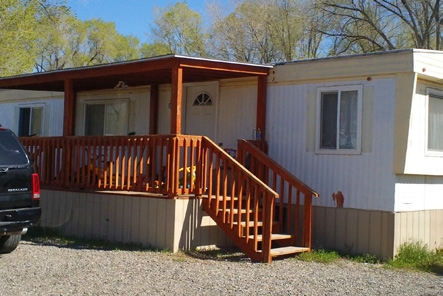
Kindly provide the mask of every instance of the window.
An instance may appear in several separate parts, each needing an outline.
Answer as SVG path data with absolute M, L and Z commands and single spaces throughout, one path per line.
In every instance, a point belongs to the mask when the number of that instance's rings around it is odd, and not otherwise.
M 212 99 L 210 95 L 208 93 L 202 92 L 194 99 L 193 106 L 212 106 Z
M 87 136 L 118 135 L 126 135 L 128 131 L 128 102 L 122 102 L 102 103 L 96 102 L 98 103 L 86 103 L 85 108 L 85 127 L 84 134 Z
M 332 88 L 322 88 L 318 89 L 317 125 L 316 149 L 316 153 L 358 154 L 361 153 L 361 123 L 362 117 L 361 113 L 362 105 L 362 86 L 343 86 Z
M 20 165 L 24 165 L 28 164 L 28 160 L 26 154 L 17 138 L 10 132 L 6 130 L 2 130 L 0 133 L 0 166 Z
M 433 152 L 443 152 L 443 91 L 432 90 L 428 90 L 428 102 L 427 139 L 427 150 L 432 153 Z
M 39 106 L 37 107 L 20 107 L 19 109 L 18 132 L 18 136 L 23 136 L 25 137 L 33 135 L 38 136 L 43 136 L 43 130 L 44 106 Z

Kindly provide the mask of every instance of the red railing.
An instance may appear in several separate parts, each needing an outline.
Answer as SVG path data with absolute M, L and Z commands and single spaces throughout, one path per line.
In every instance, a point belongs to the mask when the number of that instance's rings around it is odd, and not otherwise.
M 244 141 L 239 141 L 237 157 L 238 161 L 208 138 L 199 136 L 177 135 L 148 135 L 142 136 L 98 137 L 45 137 L 21 138 L 40 175 L 42 187 L 58 186 L 73 189 L 110 190 L 145 192 L 164 195 L 172 198 L 181 195 L 192 195 L 204 198 L 203 204 L 206 211 L 238 246 L 254 261 L 272 262 L 271 248 L 274 233 L 291 232 L 297 233 L 289 235 L 295 239 L 289 243 L 296 246 L 301 239 L 303 247 L 311 248 L 312 206 L 312 196 L 319 195 L 269 158 L 260 149 L 266 150 L 266 145 L 262 143 L 250 144 Z M 301 238 L 297 234 L 298 228 L 302 228 Z
M 263 152 L 266 148 L 266 144 L 251 143 L 245 140 L 239 140 L 237 155 L 239 162 L 249 169 L 251 172 L 279 194 L 280 198 L 276 201 L 274 223 L 274 230 L 283 233 L 291 234 L 293 237 L 293 244 L 311 248 L 312 236 L 312 197 L 318 197 L 318 193 L 316 192 L 277 163 Z
M 180 194 L 189 194 L 195 191 L 197 161 L 200 153 L 201 137 L 195 136 L 165 135 L 150 135 L 148 136 L 90 137 L 45 137 L 25 138 L 21 139 L 35 165 L 37 171 L 40 175 L 42 186 L 58 186 L 72 188 L 114 190 L 121 190 L 156 193 L 173 196 Z
M 208 138 L 203 137 L 202 145 L 201 172 L 197 172 L 204 177 L 197 180 L 203 183 L 199 184 L 205 196 L 204 203 L 205 209 L 217 223 L 228 235 L 251 259 L 264 262 L 271 262 L 271 236 L 273 224 L 274 205 L 279 195 L 222 149 Z

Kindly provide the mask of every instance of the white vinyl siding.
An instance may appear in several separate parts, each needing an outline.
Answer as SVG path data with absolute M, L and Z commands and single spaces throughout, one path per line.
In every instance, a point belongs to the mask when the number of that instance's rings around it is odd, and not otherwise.
M 394 192 L 395 176 L 392 172 L 393 161 L 395 98 L 395 78 L 382 78 L 384 79 L 358 80 L 346 85 L 362 85 L 362 138 L 360 155 L 345 154 L 324 154 L 316 153 L 315 140 L 317 124 L 317 92 L 318 88 L 329 89 L 336 89 L 337 83 L 285 84 L 268 86 L 267 135 L 267 141 L 269 145 L 269 155 L 293 174 L 319 193 L 320 197 L 313 200 L 314 205 L 325 207 L 335 207 L 334 203 L 331 197 L 332 193 L 339 191 L 343 192 L 345 208 L 391 211 L 394 209 Z

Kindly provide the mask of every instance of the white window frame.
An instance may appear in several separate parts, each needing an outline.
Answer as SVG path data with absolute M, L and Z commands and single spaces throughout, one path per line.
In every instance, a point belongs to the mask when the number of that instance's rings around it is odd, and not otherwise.
M 431 97 L 438 97 L 442 99 L 443 102 L 443 90 L 440 90 L 429 88 L 426 89 L 425 112 L 425 138 L 426 136 L 425 145 L 425 156 L 429 156 L 442 157 L 443 155 L 443 150 L 429 149 L 429 122 L 430 118 L 429 117 L 429 109 Z
M 47 109 L 46 104 L 42 103 L 37 103 L 33 104 L 25 104 L 21 105 L 21 104 L 16 107 L 16 132 L 18 136 L 20 131 L 20 129 L 19 131 L 21 116 L 20 118 L 21 109 L 31 109 L 31 113 L 30 124 L 32 123 L 32 110 L 35 109 L 41 108 L 42 110 L 41 127 L 40 125 L 41 130 L 41 134 L 35 136 L 45 136 L 46 134 L 46 121 L 47 113 L 46 115 Z M 32 132 L 32 126 L 30 126 L 30 132 Z M 27 136 L 21 135 L 19 135 L 25 137 Z M 27 135 L 30 136 L 32 135 Z
M 363 89 L 363 85 L 343 85 L 337 86 L 323 87 L 317 88 L 316 125 L 316 132 L 315 153 L 318 154 L 356 155 L 361 154 L 362 132 L 362 111 Z M 337 147 L 336 149 L 332 149 L 320 148 L 321 138 L 322 107 L 322 93 L 333 92 L 339 92 L 339 100 L 340 98 L 340 93 L 344 91 L 357 91 L 357 123 L 356 148 L 352 149 L 346 149 Z M 339 123 L 339 115 L 337 117 L 337 131 L 339 131 L 338 125 Z M 340 104 L 338 104 L 338 115 L 340 114 Z M 339 143 L 337 134 L 337 145 Z
M 125 121 L 125 126 L 123 127 L 124 133 L 118 135 L 126 135 L 128 133 L 129 127 L 129 120 L 130 112 L 129 99 L 120 99 L 116 100 L 104 99 L 102 100 L 86 100 L 84 101 L 83 120 L 83 135 L 86 135 L 86 110 L 88 105 L 105 105 L 105 111 L 106 109 L 106 105 L 115 104 L 124 104 L 126 105 L 127 117 Z M 106 131 L 106 126 L 104 126 L 104 134 L 101 136 L 118 136 L 116 135 L 118 134 L 107 134 Z M 105 120 L 104 124 L 106 124 L 106 118 L 103 119 Z M 106 117 L 106 112 L 105 115 Z

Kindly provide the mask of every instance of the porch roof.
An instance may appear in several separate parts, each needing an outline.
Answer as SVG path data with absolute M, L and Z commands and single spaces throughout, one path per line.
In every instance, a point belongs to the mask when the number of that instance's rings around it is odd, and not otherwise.
M 122 81 L 127 86 L 132 87 L 146 85 L 171 83 L 173 69 L 183 68 L 183 83 L 192 82 L 216 80 L 228 78 L 234 78 L 254 76 L 266 76 L 273 66 L 232 62 L 190 57 L 175 55 L 167 55 L 157 57 L 100 65 L 66 69 L 1 78 L 0 81 L 0 89 L 42 90 L 43 91 L 64 91 L 66 81 L 72 81 L 74 92 L 103 89 L 111 89 L 116 87 L 118 83 Z

